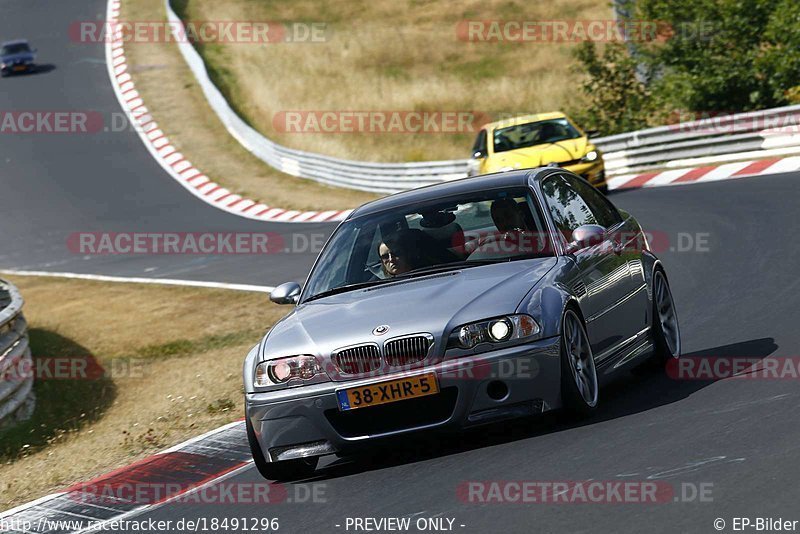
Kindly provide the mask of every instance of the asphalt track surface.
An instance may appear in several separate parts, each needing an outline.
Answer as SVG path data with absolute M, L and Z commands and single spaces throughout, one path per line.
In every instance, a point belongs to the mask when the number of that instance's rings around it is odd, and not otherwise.
M 147 511 L 136 519 L 278 517 L 283 532 L 344 532 L 347 517 L 453 517 L 455 532 L 715 532 L 713 520 L 723 518 L 730 532 L 732 517 L 800 519 L 797 503 L 800 443 L 798 380 L 675 381 L 657 369 L 638 377 L 631 375 L 601 392 L 601 409 L 592 419 L 566 424 L 556 416 L 490 427 L 476 432 L 422 441 L 400 442 L 369 457 L 324 463 L 313 480 L 288 484 L 290 494 L 318 483 L 326 502 L 267 505 L 170 504 Z M 292 226 L 255 222 L 224 213 L 202 203 L 172 181 L 150 157 L 134 133 L 104 133 L 87 136 L 3 135 L 0 139 L 0 267 L 267 284 L 304 277 L 314 255 L 231 256 L 192 258 L 163 256 L 83 258 L 68 252 L 65 236 L 74 231 L 330 231 L 331 225 Z M 793 239 L 800 234 L 800 175 L 779 176 L 628 191 L 612 195 L 615 203 L 634 214 L 647 229 L 669 236 L 670 243 L 656 248 L 668 271 L 680 319 L 684 354 L 759 358 L 799 355 L 797 246 Z M 55 66 L 48 72 L 0 81 L 0 110 L 97 110 L 107 113 L 120 111 L 108 81 L 101 46 L 68 44 L 68 21 L 94 19 L 105 11 L 103 2 L 5 1 L 0 36 L 30 38 L 40 50 L 40 62 Z M 588 481 L 660 480 L 680 489 L 682 483 L 711 486 L 711 502 L 670 502 L 655 504 L 485 504 L 461 502 L 456 492 L 465 481 Z M 702 249 L 676 250 L 679 234 L 702 235 Z M 224 481 L 229 484 L 263 482 L 252 467 Z
M 122 113 L 109 81 L 102 44 L 72 43 L 68 32 L 71 22 L 104 20 L 105 1 L 3 0 L 0 21 L 0 41 L 26 37 L 39 51 L 38 62 L 44 66 L 41 73 L 0 79 L 0 111 L 100 111 L 110 131 L 82 134 L 52 133 L 0 134 L 0 268 L 230 282 L 273 286 L 288 280 L 302 281 L 316 256 L 295 233 L 328 235 L 334 226 L 330 224 L 289 225 L 254 221 L 220 211 L 197 199 L 166 174 L 148 152 L 134 131 L 113 132 L 112 115 Z M 273 232 L 282 236 L 283 242 L 301 252 L 260 255 L 146 255 L 81 255 L 67 248 L 67 237 L 76 232 Z

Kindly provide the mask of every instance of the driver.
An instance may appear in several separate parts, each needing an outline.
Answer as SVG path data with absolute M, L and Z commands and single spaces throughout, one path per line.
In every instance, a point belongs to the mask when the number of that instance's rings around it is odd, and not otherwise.
M 415 259 L 416 249 L 410 235 L 403 233 L 389 237 L 381 242 L 378 249 L 378 253 L 381 261 L 382 271 L 385 278 L 390 278 L 409 271 L 415 268 L 416 263 Z

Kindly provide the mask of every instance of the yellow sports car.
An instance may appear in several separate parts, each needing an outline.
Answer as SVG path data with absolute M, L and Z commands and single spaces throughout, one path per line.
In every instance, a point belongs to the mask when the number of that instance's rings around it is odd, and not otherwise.
M 487 124 L 479 132 L 473 147 L 470 174 L 475 175 L 556 164 L 581 176 L 603 192 L 607 189 L 603 159 L 600 151 L 589 141 L 589 136 L 597 132 L 584 132 L 561 111 L 516 117 Z

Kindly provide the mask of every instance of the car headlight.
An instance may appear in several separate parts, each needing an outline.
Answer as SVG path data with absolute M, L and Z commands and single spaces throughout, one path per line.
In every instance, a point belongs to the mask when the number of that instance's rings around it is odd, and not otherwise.
M 599 155 L 597 151 L 596 150 L 592 150 L 588 152 L 581 158 L 581 162 L 592 162 L 598 159 Z
M 327 375 L 318 363 L 315 357 L 310 355 L 301 355 L 275 359 L 262 362 L 256 366 L 254 380 L 254 385 L 258 387 L 264 387 L 285 384 L 293 379 L 298 379 L 306 382 L 312 380 L 320 375 Z
M 448 341 L 448 348 L 470 349 L 481 343 L 503 343 L 508 341 L 525 339 L 534 337 L 540 333 L 540 327 L 531 316 L 524 314 L 517 314 L 489 319 L 464 325 L 457 328 L 450 334 Z

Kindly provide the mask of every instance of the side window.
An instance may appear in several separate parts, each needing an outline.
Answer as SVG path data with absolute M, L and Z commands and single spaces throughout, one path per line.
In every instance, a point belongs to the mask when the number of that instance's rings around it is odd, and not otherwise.
M 589 184 L 570 176 L 564 176 L 569 184 L 581 197 L 591 210 L 599 224 L 606 228 L 609 228 L 622 221 L 622 217 L 616 209 L 602 194 Z
M 487 154 L 487 133 L 485 129 L 481 129 L 478 134 L 472 149 L 472 154 L 480 152 L 484 158 Z
M 572 240 L 572 231 L 582 225 L 589 224 L 599 224 L 591 209 L 581 197 L 566 181 L 563 176 L 557 175 L 546 178 L 542 184 L 542 189 L 546 199 L 550 213 L 556 226 L 568 242 Z

